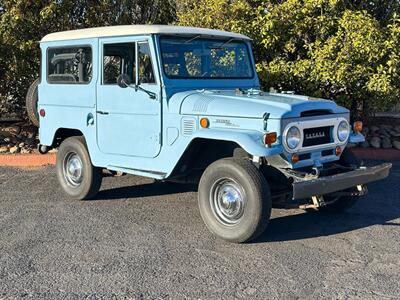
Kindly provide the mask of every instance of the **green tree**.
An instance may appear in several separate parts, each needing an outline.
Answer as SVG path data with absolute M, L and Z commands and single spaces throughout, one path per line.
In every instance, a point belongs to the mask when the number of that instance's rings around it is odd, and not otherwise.
M 64 0 L 46 0 L 42 1 L 28 0 L 0 0 L 0 115 L 15 113 L 19 116 L 23 114 L 24 97 L 29 86 L 38 75 L 40 53 L 38 41 L 45 35 L 52 32 L 99 26 L 135 24 L 156 23 L 169 23 L 175 18 L 174 2 L 170 0 L 155 0 L 151 1 L 141 0 L 84 0 L 80 1 Z
M 177 15 L 180 24 L 207 27 L 244 33 L 253 38 L 257 67 L 263 87 L 267 90 L 271 87 L 282 90 L 290 90 L 318 97 L 332 98 L 352 109 L 355 114 L 361 113 L 365 115 L 371 112 L 388 108 L 400 99 L 399 78 L 399 10 L 400 0 L 382 1 L 307 0 L 264 1 L 228 0 L 200 0 L 195 3 L 184 1 L 178 7 Z

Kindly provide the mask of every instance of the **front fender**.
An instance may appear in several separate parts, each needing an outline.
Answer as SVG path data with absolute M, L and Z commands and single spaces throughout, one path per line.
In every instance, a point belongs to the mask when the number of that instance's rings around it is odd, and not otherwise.
M 219 140 L 235 142 L 247 152 L 251 155 L 261 157 L 274 155 L 278 154 L 283 153 L 283 149 L 281 145 L 275 145 L 271 147 L 265 146 L 262 142 L 263 133 L 256 131 L 242 130 L 238 130 L 234 131 L 232 130 L 218 129 L 205 129 L 197 131 L 192 138 L 199 138 L 215 140 Z

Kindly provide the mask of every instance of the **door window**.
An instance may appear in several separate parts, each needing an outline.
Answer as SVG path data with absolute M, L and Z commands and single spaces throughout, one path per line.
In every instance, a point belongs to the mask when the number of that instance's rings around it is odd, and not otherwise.
M 120 43 L 118 44 L 108 44 L 104 46 L 103 67 L 103 84 L 107 85 L 112 84 L 117 84 L 117 79 L 119 75 L 123 74 L 127 74 L 130 78 L 134 84 L 136 78 L 135 71 L 135 66 L 136 62 L 135 57 L 135 43 Z

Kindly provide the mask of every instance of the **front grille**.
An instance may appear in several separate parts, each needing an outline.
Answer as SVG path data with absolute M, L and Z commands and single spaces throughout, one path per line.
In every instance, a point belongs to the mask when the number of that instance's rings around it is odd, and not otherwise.
M 332 134 L 333 126 L 327 126 L 326 127 L 322 127 L 303 129 L 304 138 L 302 147 L 307 147 L 319 145 L 327 144 L 332 142 Z

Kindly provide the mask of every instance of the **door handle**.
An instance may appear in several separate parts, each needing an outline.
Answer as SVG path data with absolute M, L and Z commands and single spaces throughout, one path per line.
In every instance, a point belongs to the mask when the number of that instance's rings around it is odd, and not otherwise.
M 110 112 L 98 111 L 96 112 L 99 114 L 104 115 L 108 115 L 109 113 Z

